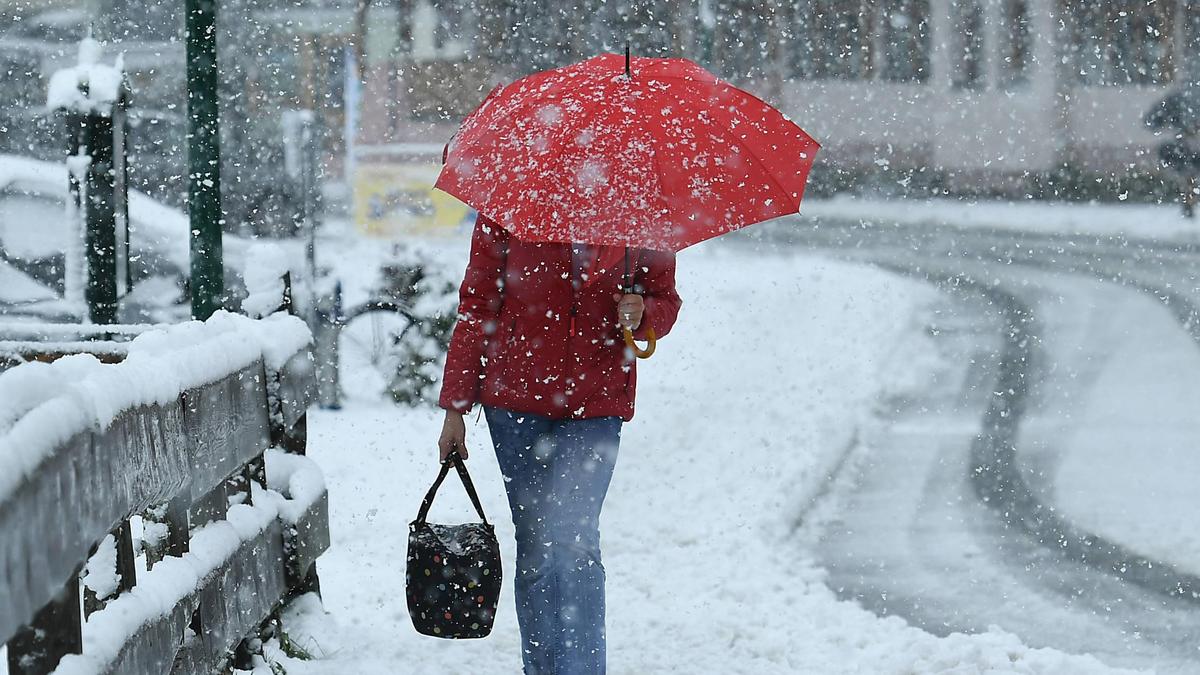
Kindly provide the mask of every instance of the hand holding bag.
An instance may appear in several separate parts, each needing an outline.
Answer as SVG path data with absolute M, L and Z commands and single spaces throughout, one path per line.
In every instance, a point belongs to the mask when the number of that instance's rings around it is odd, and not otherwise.
M 487 520 L 464 463 L 458 453 L 453 453 L 442 464 L 439 475 L 422 502 L 417 518 L 410 525 L 407 559 L 406 591 L 409 613 L 415 628 L 419 633 L 442 638 L 482 638 L 491 633 L 501 586 L 501 562 L 498 543 L 493 527 Z M 426 518 L 437 491 L 446 477 L 451 466 L 455 468 L 482 522 L 451 525 L 428 523 Z

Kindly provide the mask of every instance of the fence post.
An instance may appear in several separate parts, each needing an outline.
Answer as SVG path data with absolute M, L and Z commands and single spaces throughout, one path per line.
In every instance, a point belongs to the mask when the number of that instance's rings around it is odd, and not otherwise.
M 334 286 L 331 294 L 327 293 L 319 296 L 315 313 L 314 343 L 319 406 L 324 409 L 337 410 L 341 408 L 340 397 L 340 384 L 338 378 L 338 341 L 344 318 L 342 314 L 342 286 L 339 280 Z
M 290 270 L 285 272 L 282 278 L 283 282 L 283 294 L 281 299 L 281 303 L 277 311 L 281 311 L 292 315 L 296 315 L 294 300 L 294 291 L 293 282 Z
M 168 529 L 167 540 L 167 554 L 179 558 L 190 551 L 190 527 L 188 518 L 186 498 L 181 494 L 167 503 L 165 515 Z
M 38 612 L 31 623 L 8 642 L 8 675 L 44 675 L 53 671 L 61 659 L 68 654 L 82 653 L 82 618 L 79 597 L 79 574 L 77 569 L 57 597 Z
M 114 562 L 118 580 L 117 586 L 114 590 L 112 595 L 107 597 L 99 597 L 92 589 L 85 586 L 84 591 L 84 611 L 85 617 L 103 609 L 108 601 L 133 588 L 136 584 L 136 558 L 133 548 L 132 530 L 130 522 L 127 518 L 119 524 L 117 528 L 110 533 L 114 538 L 116 554 Z M 88 558 L 96 554 L 95 546 Z
M 295 211 L 291 214 L 293 222 L 299 223 L 299 233 L 305 242 L 306 274 L 308 278 L 310 295 L 307 299 L 306 320 L 313 326 L 312 309 L 316 301 L 316 285 L 317 273 L 315 253 L 315 235 L 320 226 L 320 212 L 321 208 L 319 153 L 321 133 L 312 110 L 288 110 L 281 115 L 284 156 L 284 167 L 292 188 L 290 192 L 298 197 Z

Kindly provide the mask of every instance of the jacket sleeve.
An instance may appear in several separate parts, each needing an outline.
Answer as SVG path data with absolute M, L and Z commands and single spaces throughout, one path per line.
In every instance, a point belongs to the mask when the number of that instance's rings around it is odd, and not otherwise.
M 495 333 L 503 295 L 503 287 L 509 235 L 503 228 L 480 215 L 473 232 L 470 257 L 461 287 L 457 319 L 448 349 L 439 399 L 439 407 L 466 414 L 478 402 L 484 370 L 484 357 L 489 336 Z
M 633 331 L 635 339 L 644 340 L 648 339 L 648 329 L 653 328 L 657 338 L 665 337 L 674 325 L 681 307 L 682 301 L 676 290 L 675 283 L 676 258 L 674 253 L 644 250 L 639 257 L 637 284 L 642 292 L 645 308 L 641 325 Z

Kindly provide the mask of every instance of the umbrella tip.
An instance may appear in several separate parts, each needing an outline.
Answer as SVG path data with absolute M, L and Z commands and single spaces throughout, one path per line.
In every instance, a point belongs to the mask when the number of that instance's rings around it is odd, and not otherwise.
M 627 41 L 625 44 L 625 74 L 627 78 L 631 77 L 631 67 L 630 63 L 631 59 L 630 43 Z

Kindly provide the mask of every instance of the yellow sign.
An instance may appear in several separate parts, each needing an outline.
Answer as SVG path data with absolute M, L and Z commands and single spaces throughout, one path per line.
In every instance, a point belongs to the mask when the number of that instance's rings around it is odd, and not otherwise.
M 473 221 L 471 209 L 455 198 L 432 188 L 440 169 L 437 165 L 428 163 L 361 164 L 355 171 L 354 186 L 354 207 L 355 221 L 363 232 L 371 236 L 386 238 L 415 234 L 450 235 L 468 232 Z

